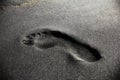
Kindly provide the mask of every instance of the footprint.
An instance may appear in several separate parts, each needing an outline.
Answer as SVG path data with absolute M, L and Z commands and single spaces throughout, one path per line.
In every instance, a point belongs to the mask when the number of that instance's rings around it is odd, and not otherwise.
M 70 56 L 72 56 L 68 58 L 70 59 L 73 60 L 81 61 L 94 62 L 99 60 L 100 58 L 101 60 L 101 56 L 99 52 L 98 51 L 87 44 L 83 43 L 79 41 L 78 41 L 72 37 L 66 34 L 59 31 L 56 31 L 47 29 L 43 29 L 41 30 L 35 31 L 27 35 L 23 38 L 22 42 L 24 45 L 37 47 L 39 49 L 45 50 L 51 48 L 56 47 L 56 46 L 60 48 L 60 49 L 64 49 L 68 54 Z

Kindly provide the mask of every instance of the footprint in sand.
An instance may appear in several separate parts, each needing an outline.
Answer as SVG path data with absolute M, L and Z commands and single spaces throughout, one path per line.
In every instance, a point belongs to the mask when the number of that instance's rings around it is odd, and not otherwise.
M 72 58 L 75 60 L 80 61 L 94 62 L 99 60 L 100 58 L 101 60 L 101 56 L 99 52 L 98 51 L 87 44 L 80 42 L 76 40 L 72 37 L 66 34 L 59 31 L 57 31 L 46 29 L 40 29 L 42 30 L 38 30 L 31 32 L 33 33 L 28 34 L 23 38 L 22 42 L 24 45 L 37 47 L 39 49 L 45 50 L 51 48 L 56 47 L 56 46 L 60 48 L 65 50 L 71 57 Z

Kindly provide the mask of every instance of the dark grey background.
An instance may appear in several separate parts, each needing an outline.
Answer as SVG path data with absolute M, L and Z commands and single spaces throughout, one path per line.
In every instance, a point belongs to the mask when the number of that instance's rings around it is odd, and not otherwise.
M 16 3 L 13 4 L 13 3 L 7 0 L 5 0 L 1 1 L 0 20 L 0 74 L 2 79 L 5 80 L 68 80 L 72 80 L 76 79 L 81 80 L 119 80 L 120 62 L 120 48 L 119 50 L 120 44 L 120 22 L 119 24 L 120 18 L 120 7 L 119 0 L 38 0 L 38 2 L 37 3 L 21 5 L 24 4 L 20 2 L 21 6 Z M 28 32 L 34 29 L 37 29 L 46 28 L 54 30 L 58 30 L 66 33 L 74 35 L 77 39 L 83 41 L 88 44 L 94 47 L 100 51 L 100 53 L 103 57 L 102 59 L 93 63 L 87 63 L 80 61 L 79 64 L 72 64 L 66 59 L 64 52 L 58 49 L 40 51 L 32 47 L 28 47 L 24 46 L 20 43 L 21 37 L 23 35 L 27 32 Z M 3 2 L 6 4 L 4 5 Z

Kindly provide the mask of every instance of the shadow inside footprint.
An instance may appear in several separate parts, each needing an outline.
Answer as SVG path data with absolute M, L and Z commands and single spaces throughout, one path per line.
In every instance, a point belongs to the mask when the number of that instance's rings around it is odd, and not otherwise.
M 85 43 L 79 41 L 74 38 L 73 37 L 59 31 L 51 31 L 51 33 L 53 36 L 58 38 L 59 40 L 61 38 L 62 39 L 69 42 L 71 45 L 69 46 L 73 47 L 70 49 L 74 49 L 71 51 L 73 51 L 72 56 L 74 56 L 82 58 L 83 59 L 79 59 L 81 60 L 84 59 L 82 60 L 87 60 L 89 62 L 93 62 L 98 60 L 102 58 L 98 50 Z
M 93 62 L 98 60 L 101 59 L 101 56 L 98 50 L 92 47 L 85 43 L 83 43 L 77 40 L 71 36 L 62 32 L 58 31 L 51 30 L 47 29 L 41 29 L 43 30 L 36 31 L 26 36 L 24 40 L 23 38 L 23 44 L 30 46 L 35 46 L 40 49 L 44 49 L 44 50 L 49 48 L 53 48 L 53 47 L 57 46 L 61 48 L 65 48 L 69 55 L 71 55 L 74 59 L 79 60 L 87 61 L 89 62 Z M 66 44 L 69 46 L 64 46 L 64 44 Z M 59 41 L 63 42 L 64 43 L 59 43 Z M 61 45 L 63 46 L 59 46 L 59 44 Z

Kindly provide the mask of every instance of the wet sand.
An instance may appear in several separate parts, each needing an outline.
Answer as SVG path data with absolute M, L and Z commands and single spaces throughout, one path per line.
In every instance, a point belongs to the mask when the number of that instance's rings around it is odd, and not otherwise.
M 11 4 L 9 0 L 4 0 L 5 5 L 1 4 L 4 1 L 0 1 L 0 65 L 0 80 L 58 80 L 119 80 L 119 73 L 120 53 L 119 55 L 120 49 L 119 50 L 120 44 L 119 42 L 120 38 L 120 22 L 119 24 L 120 18 L 120 12 L 119 1 L 115 0 L 95 0 L 97 1 L 89 0 L 75 0 L 71 1 L 65 0 L 39 0 L 35 4 L 20 5 L 18 6 Z

